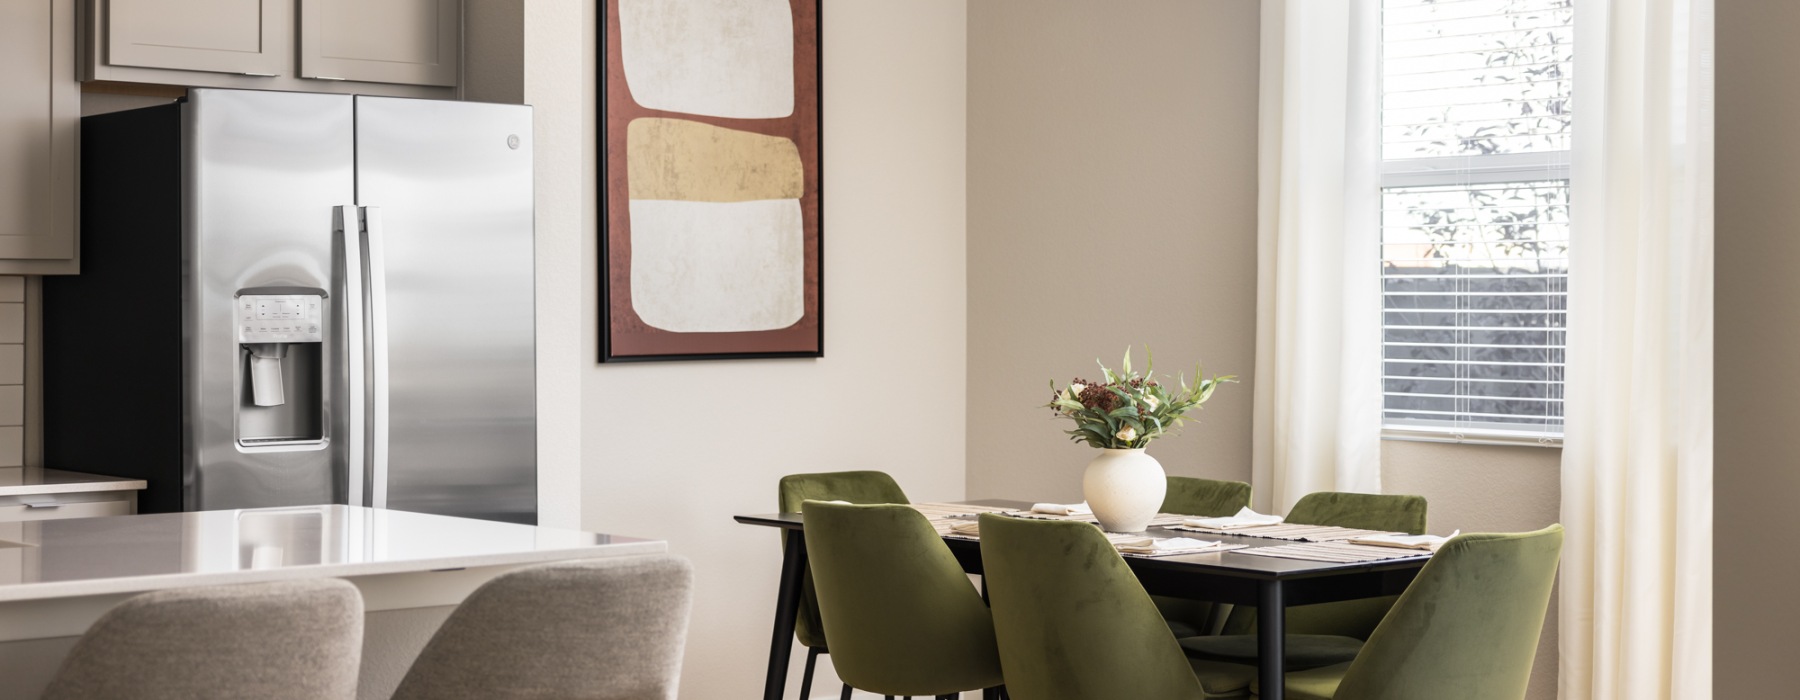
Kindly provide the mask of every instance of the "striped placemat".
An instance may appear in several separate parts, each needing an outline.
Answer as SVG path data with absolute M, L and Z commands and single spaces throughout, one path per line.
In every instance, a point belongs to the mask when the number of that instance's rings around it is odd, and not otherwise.
M 1215 534 L 1222 534 L 1286 540 L 1300 542 L 1330 542 L 1343 541 L 1372 535 L 1403 534 L 1394 532 L 1315 525 L 1281 524 L 1241 527 L 1226 530 L 1187 526 L 1179 523 L 1168 525 L 1168 529 Z
M 940 537 L 953 537 L 965 539 L 979 539 L 979 521 L 970 519 L 945 519 L 931 521 Z
M 1250 555 L 1340 563 L 1350 563 L 1421 557 L 1427 557 L 1432 554 L 1427 551 L 1378 546 L 1352 544 L 1344 542 L 1310 542 L 1248 549 L 1239 553 Z
M 1107 540 L 1124 556 L 1150 558 L 1231 551 L 1248 548 L 1248 545 L 1215 542 L 1199 547 L 1150 551 L 1127 551 L 1123 549 L 1134 545 L 1142 545 L 1146 540 L 1165 541 L 1172 538 L 1149 538 L 1141 535 L 1114 533 L 1103 533 Z M 941 536 L 959 539 L 979 540 L 979 521 L 964 519 L 946 519 L 932 522 Z
M 1133 552 L 1120 550 L 1120 554 L 1127 557 L 1150 558 L 1215 553 L 1248 549 L 1250 545 L 1240 544 L 1217 543 L 1212 546 L 1194 549 L 1166 550 L 1151 552 Z
M 931 520 L 974 515 L 985 513 L 995 513 L 1006 512 L 1008 508 L 960 503 L 934 502 L 908 504 Z
M 1027 510 L 1010 510 L 1002 513 L 1009 516 L 1032 519 L 1087 522 L 1098 524 L 1098 518 L 1092 514 L 1070 515 L 1062 515 L 1038 513 Z M 1179 525 L 1186 519 L 1192 517 L 1178 514 L 1159 513 L 1149 522 L 1148 527 L 1167 527 Z

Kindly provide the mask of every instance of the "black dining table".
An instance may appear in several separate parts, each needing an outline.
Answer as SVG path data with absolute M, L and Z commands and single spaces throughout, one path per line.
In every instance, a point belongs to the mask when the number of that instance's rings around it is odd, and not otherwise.
M 1161 596 L 1257 607 L 1260 696 L 1266 700 L 1280 700 L 1284 697 L 1285 607 L 1396 595 L 1405 590 L 1429 558 L 1424 556 L 1366 562 L 1338 563 L 1243 554 L 1239 551 L 1155 557 L 1123 557 L 1148 593 Z M 806 567 L 805 522 L 801 513 L 734 516 L 738 523 L 781 529 L 785 542 L 763 700 L 782 699 L 794 641 L 794 629 Z M 1258 548 L 1294 543 L 1285 540 L 1152 528 L 1146 533 L 1155 537 L 1195 537 Z M 943 539 L 967 574 L 983 573 L 979 540 L 947 536 Z M 962 501 L 966 504 L 1025 510 L 1032 506 L 1027 501 L 991 500 Z

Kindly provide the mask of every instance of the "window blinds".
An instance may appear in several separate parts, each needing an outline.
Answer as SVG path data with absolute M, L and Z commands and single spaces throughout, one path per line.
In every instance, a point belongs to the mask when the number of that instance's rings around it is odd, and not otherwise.
M 1572 7 L 1569 0 L 1384 0 L 1382 24 L 1382 239 L 1384 423 L 1390 429 L 1471 437 L 1557 438 L 1561 434 L 1570 199 L 1567 175 L 1571 112 Z

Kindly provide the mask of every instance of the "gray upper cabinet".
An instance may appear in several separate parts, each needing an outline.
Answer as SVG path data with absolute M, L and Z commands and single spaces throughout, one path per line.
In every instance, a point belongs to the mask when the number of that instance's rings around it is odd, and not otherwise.
M 154 84 L 189 87 L 239 88 L 456 99 L 462 51 L 462 0 L 79 0 L 82 45 L 78 47 L 80 80 Z
M 288 55 L 291 27 L 277 0 L 107 0 L 106 64 L 111 65 L 229 73 L 262 76 L 279 76 L 291 61 Z
M 79 85 L 74 78 L 73 5 L 65 0 L 5 0 L 0 3 L 0 88 L 7 96 L 0 100 L 0 274 L 56 274 L 76 272 L 77 227 L 76 176 L 80 104 Z
M 306 78 L 439 86 L 456 86 L 458 77 L 458 59 L 461 29 L 460 2 L 456 0 L 300 0 L 300 75 Z

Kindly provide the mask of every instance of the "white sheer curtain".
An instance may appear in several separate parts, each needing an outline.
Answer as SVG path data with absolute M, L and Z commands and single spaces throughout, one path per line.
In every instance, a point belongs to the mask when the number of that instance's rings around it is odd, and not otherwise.
M 1563 560 L 1560 606 L 1562 700 L 1664 699 L 1701 700 L 1711 697 L 1712 380 L 1713 276 L 1712 195 L 1712 0 L 1579 0 L 1576 4 L 1575 112 L 1570 299 L 1562 511 L 1569 535 Z
M 1284 512 L 1297 498 L 1317 490 L 1379 492 L 1381 414 L 1378 241 L 1379 135 L 1376 73 L 1378 6 L 1374 0 L 1263 0 L 1261 26 L 1258 315 L 1253 472 L 1258 509 Z

